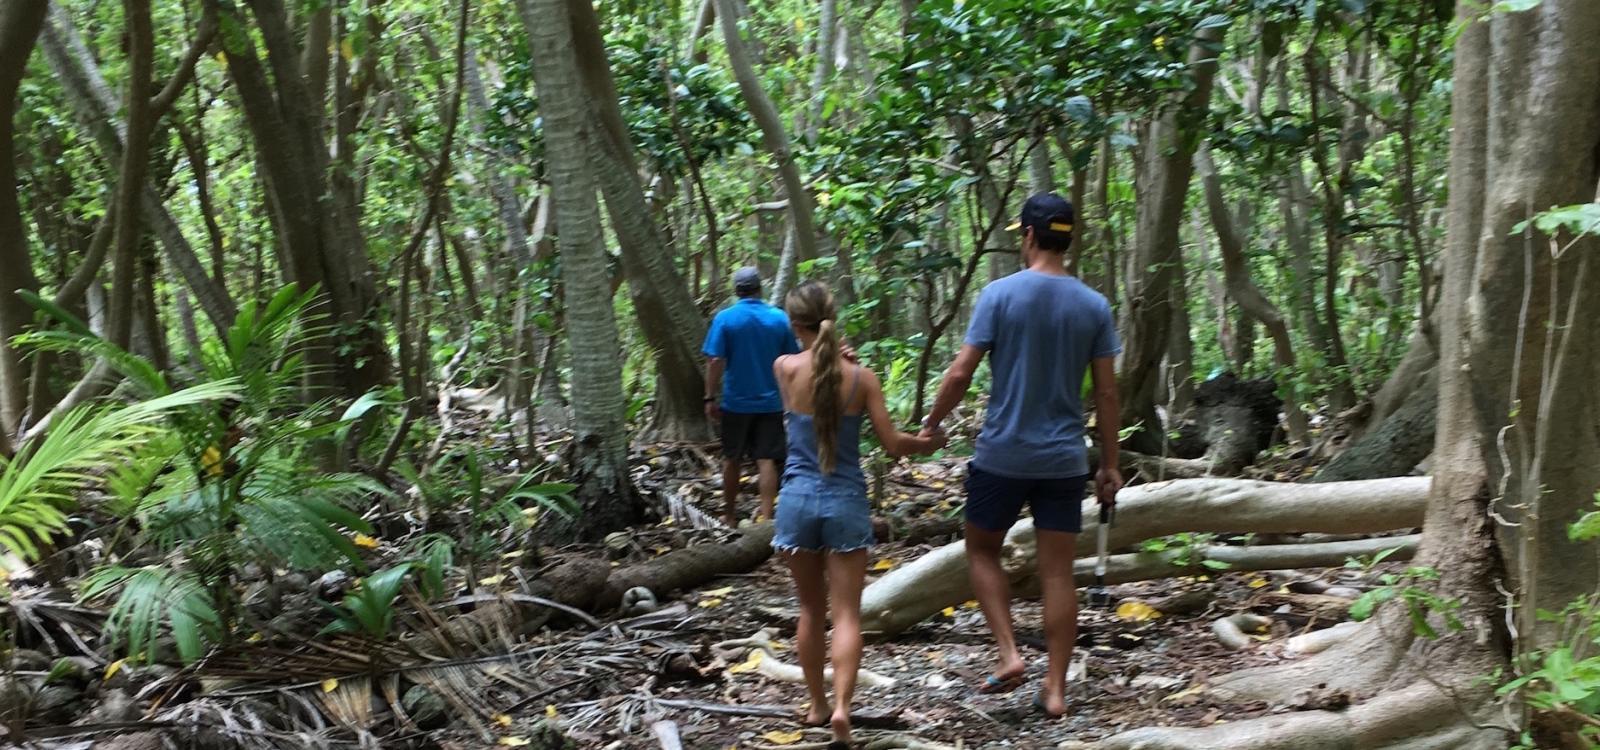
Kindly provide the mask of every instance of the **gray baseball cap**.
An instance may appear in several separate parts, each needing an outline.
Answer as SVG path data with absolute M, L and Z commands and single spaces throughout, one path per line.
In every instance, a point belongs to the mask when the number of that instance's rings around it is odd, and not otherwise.
M 735 272 L 733 279 L 735 291 L 741 294 L 755 293 L 760 291 L 762 283 L 759 270 L 753 267 L 744 267 Z

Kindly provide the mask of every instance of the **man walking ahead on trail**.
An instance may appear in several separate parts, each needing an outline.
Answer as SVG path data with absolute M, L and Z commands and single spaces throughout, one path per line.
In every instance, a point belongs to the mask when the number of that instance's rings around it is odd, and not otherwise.
M 759 474 L 760 520 L 771 519 L 778 490 L 778 462 L 786 456 L 782 400 L 772 365 L 779 356 L 802 351 L 784 312 L 761 300 L 761 279 L 756 268 L 742 268 L 734 274 L 734 288 L 739 301 L 714 316 L 702 350 L 709 359 L 706 371 L 704 401 L 708 418 L 720 423 L 723 455 L 723 520 L 730 526 L 737 526 L 737 506 L 743 461 L 755 458 Z
M 1081 395 L 1084 370 L 1092 368 L 1096 415 L 1102 453 L 1095 484 L 1099 504 L 1110 507 L 1123 482 L 1118 467 L 1118 407 L 1113 360 L 1121 348 L 1107 300 L 1067 272 L 1065 254 L 1071 243 L 1074 216 L 1071 204 L 1055 194 L 1041 193 L 1028 198 L 1013 229 L 1021 227 L 1024 270 L 989 284 L 980 296 L 963 346 L 945 375 L 922 433 L 931 436 L 964 395 L 984 354 L 989 354 L 993 382 L 985 420 L 968 473 L 965 536 L 972 585 L 999 650 L 999 665 L 979 692 L 1007 692 L 1021 685 L 1026 669 L 1016 645 L 1011 621 L 1009 580 L 1000 563 L 1002 542 L 1025 504 L 1030 507 L 1037 532 L 1038 566 L 1044 599 L 1044 626 L 1049 654 L 1047 676 L 1036 704 L 1052 717 L 1065 713 L 1065 680 L 1076 636 L 1077 599 L 1073 571 L 1077 533 L 1081 531 L 1081 503 L 1089 476 Z

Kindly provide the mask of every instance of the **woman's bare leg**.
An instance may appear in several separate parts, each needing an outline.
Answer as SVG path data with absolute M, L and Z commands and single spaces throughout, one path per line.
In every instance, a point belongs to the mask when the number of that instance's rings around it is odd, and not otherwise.
M 811 705 L 804 720 L 805 724 L 819 726 L 826 722 L 830 712 L 825 685 L 825 634 L 828 607 L 827 594 L 824 577 L 824 555 L 815 552 L 795 551 L 787 555 L 800 606 L 796 638 L 796 649 L 804 674 Z
M 850 710 L 863 650 L 860 616 L 861 597 L 866 569 L 867 551 L 863 550 L 827 555 L 827 571 L 833 615 L 833 628 L 831 654 L 835 705 L 831 720 L 831 727 L 836 740 L 849 742 L 851 738 Z

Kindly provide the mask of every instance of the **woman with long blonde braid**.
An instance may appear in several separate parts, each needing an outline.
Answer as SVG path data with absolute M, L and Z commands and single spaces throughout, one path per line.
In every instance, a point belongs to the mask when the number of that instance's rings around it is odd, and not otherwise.
M 874 542 L 864 475 L 860 466 L 860 432 L 864 417 L 869 417 L 884 449 L 892 456 L 931 453 L 946 444 L 943 434 L 921 437 L 896 430 L 890 420 L 880 380 L 872 371 L 843 359 L 833 297 L 824 285 L 810 281 L 789 292 L 784 306 L 804 352 L 778 358 L 774 365 L 786 412 L 788 448 L 783 487 L 776 510 L 774 547 L 788 559 L 801 609 L 795 641 L 811 700 L 804 722 L 813 726 L 831 725 L 835 747 L 847 747 L 850 741 L 850 707 L 861 658 L 860 601 L 866 569 L 867 549 Z M 831 713 L 824 680 L 824 630 L 831 602 L 833 631 L 832 654 L 834 701 Z

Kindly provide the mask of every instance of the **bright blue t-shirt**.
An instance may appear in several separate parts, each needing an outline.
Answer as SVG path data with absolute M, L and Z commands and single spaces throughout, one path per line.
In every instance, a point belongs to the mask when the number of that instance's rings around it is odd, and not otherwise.
M 784 410 L 773 363 L 780 355 L 800 353 L 801 349 L 784 312 L 756 298 L 744 298 L 716 315 L 712 321 L 703 348 L 705 356 L 720 358 L 726 361 L 721 406 L 724 411 L 747 414 L 777 413 Z
M 979 297 L 965 342 L 988 352 L 992 377 L 991 394 L 982 430 L 976 445 L 973 465 L 990 474 L 1021 479 L 1073 478 L 1089 473 L 1081 394 L 1083 379 L 1092 359 L 1114 356 L 1122 350 L 1108 300 L 1076 278 L 1026 270 L 988 284 Z

